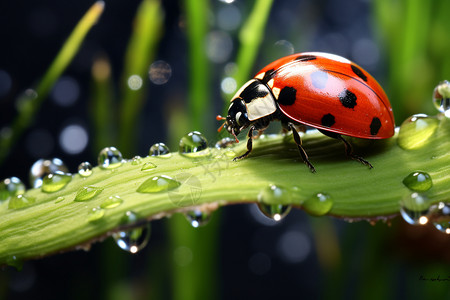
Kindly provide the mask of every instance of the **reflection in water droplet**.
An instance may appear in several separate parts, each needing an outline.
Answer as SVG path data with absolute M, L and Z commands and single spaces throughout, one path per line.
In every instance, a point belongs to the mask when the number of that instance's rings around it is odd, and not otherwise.
M 90 212 L 89 210 L 88 217 L 88 221 L 90 222 L 94 222 L 99 220 L 102 219 L 105 213 L 105 210 L 99 207 L 94 207 Z
M 172 70 L 170 65 L 166 62 L 161 60 L 158 60 L 151 64 L 150 68 L 149 69 L 149 78 L 151 82 L 157 85 L 161 85 L 167 83 L 170 78 L 172 74 Z
M 261 212 L 266 216 L 276 221 L 279 221 L 285 217 L 289 213 L 291 209 L 291 205 L 287 205 L 282 203 L 290 203 L 290 195 L 289 191 L 282 187 L 271 184 L 260 192 L 258 196 L 258 207 Z
M 429 212 L 429 208 L 430 204 L 429 205 L 428 199 L 425 195 L 414 192 L 414 193 L 410 194 L 401 201 L 400 208 L 401 215 L 406 222 L 412 225 L 423 225 L 429 222 L 427 216 Z
M 206 138 L 198 131 L 193 131 L 184 136 L 180 139 L 179 146 L 179 153 L 185 156 L 190 157 L 202 157 L 210 155 L 210 151 L 209 151 Z
M 78 174 L 83 177 L 87 177 L 93 174 L 93 169 L 92 165 L 88 162 L 87 161 L 79 164 L 78 169 Z
M 118 167 L 122 165 L 122 159 L 123 161 L 122 155 L 120 151 L 114 147 L 107 147 L 103 149 L 99 152 L 98 159 L 98 164 L 101 168 L 106 169 L 113 169 Z
M 131 165 L 138 165 L 142 163 L 142 158 L 140 156 L 137 156 L 133 157 L 131 161 Z
M 25 186 L 18 177 L 11 177 L 11 178 L 7 178 L 0 182 L 0 202 L 3 201 L 10 199 L 10 197 L 13 197 L 17 195 L 23 194 L 25 191 Z
M 220 140 L 215 144 L 215 148 L 220 149 L 233 147 L 236 144 L 235 139 L 233 139 L 229 137 L 225 137 Z
M 164 175 L 160 175 L 162 176 L 156 176 L 149 179 L 148 179 L 141 184 L 137 190 L 137 192 L 144 193 L 155 193 L 159 192 L 172 190 L 178 188 L 181 184 L 181 183 L 168 176 Z
M 305 211 L 314 216 L 321 216 L 327 214 L 331 209 L 333 205 L 333 201 L 332 199 L 328 194 L 324 193 L 317 193 L 317 194 L 313 196 L 304 202 L 302 206 Z
M 91 200 L 92 199 L 103 191 L 103 188 L 99 187 L 91 186 L 86 186 L 80 189 L 79 189 L 74 200 L 75 201 L 79 202 Z
M 156 168 L 157 166 L 151 162 L 148 162 L 146 163 L 142 166 L 141 171 L 146 171 Z
M 109 199 L 104 200 L 100 206 L 100 207 L 105 209 L 109 209 L 117 207 L 123 203 L 123 199 L 120 196 L 116 195 L 115 196 L 111 196 L 107 198 Z
M 425 145 L 429 140 L 436 130 L 439 124 L 439 120 L 437 118 L 428 116 L 423 114 L 418 114 L 412 116 L 403 122 L 400 128 L 397 141 L 400 147 L 406 150 L 410 150 L 419 148 Z
M 402 180 L 403 184 L 408 188 L 414 191 L 420 192 L 424 192 L 430 189 L 433 185 L 431 176 L 427 173 L 426 172 L 416 171 L 418 172 L 413 172 L 411 173 Z
M 61 172 L 58 171 L 53 174 L 50 174 L 43 178 L 43 182 L 41 188 L 42 191 L 47 193 L 51 193 L 56 192 L 62 189 L 71 181 L 72 177 L 70 174 L 65 174 Z
M 147 245 L 150 235 L 151 228 L 150 223 L 146 223 L 148 224 L 142 226 L 123 231 L 117 232 L 112 235 L 117 245 L 122 249 L 133 254 L 136 253 L 142 249 Z M 137 214 L 131 211 L 127 211 L 123 219 L 122 224 L 132 224 L 138 220 Z
M 444 80 L 437 85 L 433 92 L 433 102 L 435 106 L 440 112 L 444 113 L 447 118 L 450 118 L 450 82 L 446 80 Z
M 66 166 L 63 161 L 57 158 L 54 158 L 50 160 L 39 159 L 31 167 L 29 176 L 30 178 L 30 183 L 33 188 L 37 188 L 41 186 L 43 178 L 47 175 L 52 174 L 58 171 L 60 171 L 64 173 L 68 173 L 68 170 Z
M 206 225 L 209 221 L 211 218 L 211 214 L 208 212 L 202 211 L 199 209 L 195 209 L 190 211 L 185 214 L 186 218 L 191 225 L 195 228 Z
M 15 196 L 10 199 L 8 205 L 8 209 L 17 209 L 26 207 L 31 205 L 34 204 L 36 199 L 33 197 L 26 196 L 22 194 L 20 194 Z
M 163 143 L 157 143 L 153 145 L 152 145 L 149 150 L 149 155 L 152 156 L 156 156 L 160 157 L 167 158 L 171 156 L 169 148 Z
M 430 208 L 430 214 L 432 217 L 434 227 L 440 231 L 447 234 L 450 234 L 450 203 L 439 202 L 438 204 L 434 205 Z

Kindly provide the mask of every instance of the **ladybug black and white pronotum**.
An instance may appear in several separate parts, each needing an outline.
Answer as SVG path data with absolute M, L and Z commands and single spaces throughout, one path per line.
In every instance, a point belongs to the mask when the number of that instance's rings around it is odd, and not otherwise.
M 218 116 L 217 120 L 225 120 L 224 126 L 235 138 L 243 130 L 249 127 L 247 149 L 244 154 L 235 158 L 235 160 L 245 158 L 252 151 L 252 140 L 254 132 L 260 133 L 267 128 L 272 119 L 281 121 L 284 131 L 293 131 L 293 136 L 305 164 L 315 173 L 315 169 L 301 145 L 301 139 L 297 131 L 299 129 L 305 130 L 305 125 L 316 128 L 325 135 L 341 140 L 344 144 L 348 156 L 372 168 L 371 163 L 352 153 L 352 147 L 341 135 L 367 139 L 384 139 L 393 136 L 395 124 L 392 109 L 386 94 L 374 78 L 359 66 L 345 58 L 333 54 L 313 52 L 295 54 L 278 59 L 265 67 L 239 89 L 232 99 L 226 118 Z

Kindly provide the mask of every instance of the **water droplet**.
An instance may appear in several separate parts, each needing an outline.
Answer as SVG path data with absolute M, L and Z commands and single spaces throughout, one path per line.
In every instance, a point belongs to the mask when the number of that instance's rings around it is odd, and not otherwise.
M 89 177 L 93 172 L 93 168 L 91 164 L 90 163 L 86 161 L 79 164 L 78 169 L 78 174 L 83 177 Z
M 150 223 L 146 223 L 145 225 L 130 229 L 114 233 L 112 235 L 117 245 L 122 249 L 133 254 L 136 253 L 142 249 L 147 245 L 150 235 L 151 228 L 150 227 Z M 127 211 L 122 221 L 122 224 L 130 224 L 135 223 L 138 219 L 137 214 L 131 211 Z
M 25 186 L 18 177 L 11 177 L 11 178 L 7 178 L 0 182 L 0 202 L 3 201 L 7 200 L 11 197 L 13 197 L 17 195 L 22 194 L 25 192 Z
M 151 162 L 148 162 L 146 163 L 142 166 L 141 171 L 145 171 L 153 169 L 157 167 L 156 165 Z
M 99 194 L 103 191 L 103 188 L 99 187 L 91 186 L 86 186 L 80 189 L 79 189 L 74 200 L 75 201 L 79 202 L 86 201 L 90 200 Z
M 401 215 L 406 222 L 412 225 L 423 225 L 429 222 L 427 216 L 429 212 L 429 204 L 428 199 L 425 195 L 415 192 L 410 194 L 401 201 L 400 207 L 400 211 Z
M 44 176 L 43 182 L 41 188 L 42 191 L 48 193 L 56 192 L 62 189 L 63 188 L 71 181 L 72 177 L 70 174 L 65 174 L 61 172 L 57 172 L 52 174 L 50 174 L 45 177 Z
M 427 173 L 426 172 L 416 171 L 418 172 L 413 172 L 411 173 L 402 180 L 403 184 L 408 188 L 414 191 L 421 192 L 423 192 L 429 190 L 432 186 L 433 185 L 431 176 Z
M 20 194 L 13 197 L 9 200 L 8 207 L 10 209 L 14 209 L 23 208 L 31 205 L 35 203 L 35 198 L 33 197 L 26 196 L 22 194 Z
M 163 143 L 157 143 L 153 145 L 152 145 L 149 150 L 149 155 L 152 156 L 156 156 L 166 158 L 170 157 L 171 155 L 169 148 Z
M 438 204 L 434 205 L 430 208 L 430 213 L 432 220 L 432 222 L 435 227 L 435 228 L 444 233 L 449 234 L 450 234 L 450 203 L 439 202 Z
M 329 194 L 323 193 L 317 193 L 317 194 L 306 200 L 302 205 L 303 209 L 311 215 L 316 216 L 321 216 L 327 214 L 331 209 L 333 205 L 333 201 Z
M 99 220 L 104 217 L 105 211 L 105 210 L 99 207 L 95 207 L 91 210 L 89 211 L 88 216 L 88 221 L 90 222 L 94 222 Z
M 446 117 L 450 117 L 450 82 L 446 80 L 444 80 L 439 83 L 436 87 L 433 92 L 433 102 L 435 106 L 440 112 L 444 113 Z
M 258 207 L 261 212 L 267 217 L 276 221 L 279 221 L 285 217 L 289 213 L 291 209 L 291 205 L 285 203 L 290 203 L 290 194 L 285 188 L 271 184 L 267 187 L 262 190 L 258 196 Z
M 64 173 L 68 173 L 68 169 L 61 159 L 57 158 L 54 158 L 50 160 L 41 159 L 37 160 L 31 167 L 29 176 L 30 178 L 30 183 L 33 188 L 37 188 L 41 186 L 43 178 L 48 175 L 60 171 Z
M 117 148 L 113 147 L 107 147 L 103 149 L 99 152 L 98 159 L 98 164 L 101 168 L 106 169 L 114 169 L 122 165 L 122 162 L 123 158 L 121 153 Z
M 155 193 L 159 192 L 172 190 L 178 188 L 181 184 L 181 183 L 168 176 L 164 175 L 160 175 L 162 176 L 156 176 L 149 179 L 148 179 L 141 184 L 137 190 L 137 192 L 144 193 Z
M 438 119 L 434 117 L 430 117 L 424 114 L 416 114 L 405 120 L 400 127 L 397 142 L 400 147 L 406 150 L 410 150 L 419 148 L 423 146 L 428 142 L 430 137 L 433 135 L 437 128 L 439 123 Z
M 65 200 L 65 197 L 60 196 L 58 197 L 57 197 L 56 201 L 55 199 L 55 204 L 59 203 Z
M 179 143 L 179 153 L 185 156 L 190 157 L 202 157 L 210 155 L 206 138 L 198 131 L 193 131 L 182 137 Z
M 209 212 L 203 211 L 199 209 L 195 209 L 190 211 L 185 214 L 186 218 L 191 225 L 195 228 L 206 225 L 209 221 L 211 219 L 211 215 Z
M 131 165 L 138 165 L 142 163 L 142 157 L 138 156 L 134 156 L 136 157 L 133 157 L 131 161 Z
M 109 199 L 104 200 L 100 206 L 100 207 L 105 209 L 109 209 L 117 207 L 123 203 L 123 199 L 120 196 L 116 195 L 115 196 L 111 196 L 107 198 Z
M 17 271 L 21 271 L 23 267 L 24 262 L 18 258 L 14 255 L 10 255 L 12 256 L 7 257 L 6 262 L 6 264 L 10 266 L 15 268 Z
M 215 144 L 215 148 L 220 149 L 229 148 L 234 146 L 236 142 L 234 141 L 236 140 L 229 137 L 225 137 L 220 140 Z

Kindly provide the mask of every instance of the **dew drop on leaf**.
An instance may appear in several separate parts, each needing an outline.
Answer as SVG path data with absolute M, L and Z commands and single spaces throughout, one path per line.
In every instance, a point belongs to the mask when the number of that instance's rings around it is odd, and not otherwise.
M 211 217 L 211 215 L 209 212 L 203 211 L 199 209 L 195 209 L 185 213 L 186 218 L 191 225 L 192 227 L 197 228 L 206 225 L 209 221 Z
M 431 176 L 427 173 L 425 172 L 417 171 L 411 173 L 402 180 L 403 184 L 408 188 L 413 191 L 420 192 L 424 192 L 430 189 L 433 185 Z
M 86 186 L 80 189 L 79 189 L 75 197 L 74 201 L 80 202 L 84 201 L 87 201 L 92 199 L 103 191 L 103 188 L 99 187 L 91 186 Z
M 55 172 L 56 173 L 46 175 L 43 179 L 41 190 L 46 193 L 51 193 L 56 192 L 62 189 L 71 181 L 72 177 L 70 174 L 66 174 L 59 171 Z
M 57 158 L 54 158 L 50 160 L 41 159 L 37 160 L 31 167 L 29 176 L 30 178 L 30 183 L 33 188 L 37 188 L 42 185 L 42 181 L 44 177 L 50 174 L 56 173 L 58 171 L 65 173 L 68 173 L 68 169 L 61 159 Z
M 133 254 L 136 253 L 142 249 L 147 245 L 150 236 L 151 228 L 149 222 L 144 225 L 122 231 L 117 232 L 112 235 L 117 245 L 122 249 Z M 130 224 L 135 223 L 138 219 L 137 214 L 131 211 L 127 211 L 124 216 L 122 220 L 122 224 Z
M 95 222 L 103 218 L 104 214 L 105 214 L 105 210 L 103 208 L 97 207 L 95 207 L 91 209 L 88 214 L 88 221 L 91 222 Z
M 100 206 L 102 208 L 107 209 L 111 209 L 119 206 L 123 203 L 123 199 L 120 196 L 116 195 L 115 196 L 111 196 L 104 200 Z
M 16 196 L 25 192 L 25 186 L 19 178 L 15 177 L 10 177 L 12 178 L 7 178 L 0 182 L 0 202 L 10 199 L 12 197 Z
M 432 219 L 432 223 L 435 228 L 444 233 L 449 234 L 450 234 L 450 203 L 440 202 L 439 203 L 432 206 L 431 205 L 430 211 L 430 215 Z
M 430 138 L 435 132 L 439 124 L 439 120 L 434 117 L 430 117 L 424 114 L 417 114 L 412 116 L 407 119 L 401 124 L 399 133 L 397 141 L 399 146 L 404 149 L 407 150 L 417 149 L 427 144 Z
M 425 195 L 415 192 L 410 194 L 403 198 L 400 204 L 400 212 L 403 219 L 408 223 L 412 225 L 424 225 L 428 223 L 428 217 L 430 205 L 428 199 Z
M 289 191 L 283 187 L 271 184 L 265 188 L 259 193 L 258 198 L 258 207 L 261 212 L 267 217 L 276 221 L 279 221 L 285 217 L 289 213 L 291 209 L 290 200 L 291 196 Z
M 10 266 L 15 268 L 17 271 L 21 271 L 23 267 L 24 262 L 21 260 L 17 258 L 18 257 L 14 255 L 10 255 L 6 260 L 6 264 Z
M 187 134 L 180 139 L 179 146 L 179 153 L 184 156 L 193 158 L 198 157 L 202 157 L 209 156 L 210 152 L 208 148 L 208 144 L 206 139 L 199 131 L 194 131 Z
M 305 201 L 302 205 L 303 209 L 308 213 L 311 215 L 316 216 L 321 216 L 327 214 L 331 209 L 333 205 L 333 201 L 331 197 L 326 193 L 317 193 Z
M 438 110 L 443 113 L 448 118 L 450 118 L 450 82 L 446 80 L 444 80 L 439 83 L 436 87 L 433 92 L 433 103 Z
M 142 157 L 138 156 L 134 156 L 131 161 L 131 165 L 138 165 L 142 163 Z
M 149 150 L 149 156 L 157 156 L 163 158 L 169 158 L 171 155 L 169 148 L 163 143 L 157 143 L 153 145 L 152 145 Z
M 121 153 L 117 148 L 113 147 L 107 147 L 103 149 L 99 152 L 98 159 L 98 164 L 101 168 L 106 169 L 114 169 L 120 167 L 122 164 L 123 158 Z
M 138 187 L 137 192 L 144 193 L 154 193 L 172 190 L 178 188 L 181 184 L 181 183 L 174 179 L 170 177 L 165 175 L 160 175 L 162 176 L 155 176 L 145 181 Z
M 93 172 L 93 167 L 90 163 L 86 161 L 79 164 L 78 169 L 78 174 L 83 177 L 89 177 Z
M 26 207 L 31 205 L 34 204 L 36 199 L 33 197 L 26 196 L 22 194 L 20 194 L 13 197 L 9 200 L 8 207 L 10 209 L 17 209 Z
M 58 197 L 57 197 L 56 201 L 55 199 L 55 204 L 59 203 L 65 200 L 65 197 L 60 196 Z
M 156 165 L 151 162 L 148 162 L 146 163 L 142 166 L 141 171 L 146 171 L 151 170 L 157 167 Z

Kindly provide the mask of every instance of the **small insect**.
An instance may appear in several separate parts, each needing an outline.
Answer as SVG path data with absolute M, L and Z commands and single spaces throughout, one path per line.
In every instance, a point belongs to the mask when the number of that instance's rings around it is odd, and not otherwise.
M 232 99 L 226 117 L 217 116 L 217 120 L 226 120 L 218 131 L 224 127 L 233 135 L 238 143 L 237 135 L 243 130 L 249 127 L 247 146 L 247 151 L 242 155 L 234 158 L 234 160 L 242 159 L 248 156 L 252 150 L 252 140 L 255 131 L 259 135 L 266 129 L 271 121 L 276 120 L 280 121 L 285 132 L 292 131 L 294 140 L 298 147 L 301 157 L 312 173 L 316 170 L 309 160 L 297 130 L 306 130 L 306 126 L 314 127 L 327 136 L 340 140 L 345 144 L 346 155 L 370 168 L 374 167 L 362 157 L 353 154 L 352 146 L 342 135 L 366 139 L 384 139 L 393 136 L 395 124 L 391 105 L 384 91 L 374 78 L 359 66 L 345 58 L 329 53 L 309 52 L 290 55 L 277 60 L 265 67 L 239 89 Z

